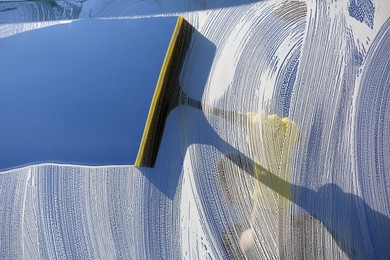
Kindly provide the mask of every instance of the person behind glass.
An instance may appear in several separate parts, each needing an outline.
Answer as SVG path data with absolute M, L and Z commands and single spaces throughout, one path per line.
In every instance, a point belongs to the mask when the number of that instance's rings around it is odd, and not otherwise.
M 237 245 L 247 258 L 257 258 L 259 252 L 256 253 L 256 241 L 261 240 L 268 244 L 269 253 L 283 257 L 286 237 L 286 221 L 288 217 L 288 209 L 292 194 L 289 183 L 291 179 L 291 157 L 299 136 L 299 129 L 293 121 L 286 117 L 282 118 L 277 114 L 267 115 L 263 112 L 258 114 L 250 113 L 246 115 L 247 142 L 249 146 L 253 160 L 252 165 L 241 165 L 248 164 L 240 161 L 240 155 L 234 154 L 228 154 L 221 158 L 218 164 L 218 175 L 225 200 L 242 208 L 243 212 L 247 211 L 251 207 L 251 216 L 248 220 L 248 224 L 245 228 L 241 228 Z M 287 182 L 284 183 L 273 181 L 273 176 L 277 176 Z M 251 204 L 246 203 L 242 196 L 250 197 Z M 234 167 L 232 161 L 239 164 L 242 168 Z M 287 198 L 274 191 L 281 191 Z M 273 185 L 283 185 L 283 187 L 273 187 Z M 251 173 L 249 176 L 243 169 Z M 262 182 L 257 181 L 261 178 Z

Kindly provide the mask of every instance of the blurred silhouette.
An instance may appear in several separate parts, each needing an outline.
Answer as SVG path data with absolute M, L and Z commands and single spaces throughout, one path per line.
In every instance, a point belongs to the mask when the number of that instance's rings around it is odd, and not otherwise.
M 289 231 L 287 224 L 289 217 L 289 201 L 278 193 L 268 187 L 254 178 L 249 178 L 254 183 L 251 188 L 241 185 L 233 180 L 246 179 L 240 171 L 234 171 L 234 167 L 227 167 L 229 157 L 235 157 L 232 154 L 222 157 L 218 165 L 218 175 L 220 178 L 220 183 L 224 186 L 222 190 L 229 190 L 230 187 L 226 187 L 226 181 L 230 179 L 231 186 L 238 186 L 233 188 L 231 192 L 224 192 L 224 196 L 231 200 L 231 197 L 239 197 L 234 200 L 241 207 L 243 212 L 250 210 L 249 228 L 241 234 L 239 245 L 242 251 L 249 257 L 249 255 L 255 256 L 254 250 L 257 237 L 267 233 L 267 241 L 276 241 L 273 243 L 269 243 L 268 254 L 276 254 L 285 259 L 286 237 Z M 291 173 L 292 169 L 290 159 L 299 135 L 299 130 L 296 124 L 287 117 L 283 118 L 276 114 L 266 116 L 265 110 L 260 113 L 249 113 L 240 116 L 247 118 L 247 123 L 245 128 L 247 132 L 247 142 L 256 163 L 245 166 L 252 167 L 255 176 L 262 176 L 263 167 L 257 167 L 261 164 L 265 166 L 279 177 L 287 181 L 291 180 Z M 250 207 L 243 205 L 240 200 L 243 192 L 248 192 L 251 194 L 246 196 L 253 199 L 253 205 Z M 280 189 L 291 198 L 292 195 L 290 186 L 282 182 Z M 267 181 L 269 185 L 273 185 L 272 181 L 269 177 Z M 264 221 L 259 221 L 259 219 L 264 219 Z M 240 158 L 234 158 L 238 161 Z M 263 228 L 267 225 L 267 229 Z
M 260 183 L 266 186 L 282 197 L 297 205 L 320 222 L 329 232 L 342 251 L 351 259 L 389 259 L 390 253 L 390 219 L 385 215 L 371 208 L 363 199 L 356 195 L 344 192 L 338 185 L 331 183 L 322 186 L 316 191 L 306 187 L 294 184 L 268 170 L 242 153 L 222 139 L 218 135 L 211 126 L 203 113 L 198 113 L 198 116 L 193 116 L 197 112 L 191 111 L 193 125 L 187 127 L 197 129 L 196 125 L 204 134 L 207 133 L 213 141 L 209 143 L 215 147 L 225 155 L 226 159 L 235 164 L 241 170 L 253 177 Z M 225 111 L 221 109 L 207 107 L 200 102 L 190 98 L 182 93 L 182 95 L 186 101 L 183 103 L 190 107 L 220 116 L 233 123 L 244 125 L 249 121 L 253 114 L 247 114 L 231 111 Z M 192 143 L 207 143 L 207 139 L 203 138 L 203 142 L 193 136 Z M 231 196 L 226 198 L 232 202 L 237 199 Z M 236 182 L 229 182 L 239 186 L 238 177 Z M 239 176 L 233 173 L 232 176 Z M 233 186 L 228 188 L 235 189 Z M 293 139 L 298 138 L 296 135 Z
M 247 114 L 234 111 L 226 111 L 222 109 L 209 107 L 196 100 L 191 98 L 181 90 L 171 112 L 173 114 L 183 113 L 188 120 L 182 123 L 188 132 L 185 142 L 178 141 L 177 145 L 183 146 L 183 151 L 192 144 L 203 144 L 213 146 L 223 154 L 225 154 L 226 160 L 236 165 L 238 169 L 253 177 L 260 183 L 287 200 L 297 205 L 314 218 L 321 222 L 324 227 L 328 230 L 336 243 L 347 256 L 353 259 L 388 259 L 390 252 L 390 219 L 385 215 L 371 208 L 363 199 L 356 195 L 343 192 L 340 187 L 332 183 L 324 185 L 317 191 L 294 184 L 278 176 L 251 159 L 222 139 L 211 125 L 206 116 L 217 116 L 235 124 L 245 127 L 249 119 Z M 175 193 L 182 169 L 183 153 L 174 171 L 167 173 L 165 177 L 155 175 L 152 171 L 145 176 L 160 189 L 163 193 L 172 199 Z M 180 128 L 176 127 L 171 135 L 180 136 Z M 156 167 L 161 168 L 164 162 L 158 160 L 161 153 L 158 157 Z M 239 230 L 248 230 L 248 225 L 240 226 Z M 299 214 L 296 218 L 298 222 L 304 221 Z M 227 230 L 223 236 L 230 237 Z M 235 257 L 240 257 L 241 253 L 235 253 Z M 238 199 L 230 196 L 229 201 Z M 236 189 L 224 183 L 225 187 L 229 186 L 230 189 Z M 280 252 L 281 257 L 286 252 Z M 222 246 L 226 241 L 222 239 Z M 308 247 L 304 243 L 301 247 Z M 239 242 L 233 242 L 238 246 Z M 171 143 L 170 147 L 176 145 Z M 240 185 L 237 180 L 235 184 Z M 234 172 L 232 176 L 237 176 Z M 234 233 L 231 229 L 230 234 Z

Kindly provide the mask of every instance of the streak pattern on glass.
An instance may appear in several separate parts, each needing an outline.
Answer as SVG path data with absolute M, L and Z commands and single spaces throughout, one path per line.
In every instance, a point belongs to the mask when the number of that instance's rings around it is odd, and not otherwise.
M 353 259 L 388 258 L 390 245 L 386 234 L 390 233 L 389 155 L 389 62 L 388 57 L 390 4 L 384 1 L 355 0 L 345 1 L 241 1 L 224 4 L 219 1 L 154 1 L 90 0 L 82 3 L 79 17 L 157 15 L 182 15 L 196 28 L 180 78 L 182 90 L 189 98 L 199 101 L 177 106 L 168 118 L 155 168 L 107 167 L 94 168 L 75 166 L 39 165 L 0 174 L 0 212 L 1 216 L 0 255 L 6 258 L 65 258 L 183 259 L 223 259 L 229 256 L 259 259 Z M 298 139 L 288 161 L 291 167 L 290 177 L 283 179 L 266 164 L 269 155 L 264 147 L 275 142 L 274 137 L 262 138 L 258 145 L 248 142 L 250 115 L 263 115 L 263 120 L 274 114 L 296 124 L 299 131 Z M 14 10 L 10 10 L 0 28 L 0 38 L 25 30 L 32 29 L 35 25 L 19 24 L 9 16 Z M 260 190 L 271 189 L 276 196 L 266 200 L 254 200 L 253 196 L 260 185 Z M 282 197 L 287 199 L 287 207 L 274 208 Z M 254 166 L 264 168 L 265 175 L 255 176 Z M 283 185 L 288 185 L 292 196 L 284 196 Z M 258 132 L 265 133 L 260 122 Z M 268 176 L 272 182 L 264 180 Z

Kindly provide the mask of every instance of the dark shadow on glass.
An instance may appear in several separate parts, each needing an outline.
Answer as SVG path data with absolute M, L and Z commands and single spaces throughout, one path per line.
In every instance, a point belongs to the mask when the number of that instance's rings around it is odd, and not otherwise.
M 385 215 L 373 209 L 360 197 L 343 191 L 338 185 L 332 183 L 324 185 L 316 191 L 309 188 L 297 185 L 286 181 L 259 165 L 225 141 L 213 129 L 205 115 L 205 111 L 220 117 L 224 118 L 233 123 L 244 125 L 247 119 L 245 115 L 232 111 L 227 111 L 217 108 L 206 108 L 199 102 L 182 93 L 179 104 L 186 105 L 181 107 L 183 113 L 191 119 L 187 121 L 186 129 L 190 130 L 189 138 L 186 144 L 181 144 L 187 147 L 192 144 L 204 144 L 213 146 L 217 149 L 242 170 L 293 203 L 299 206 L 320 222 L 329 232 L 337 244 L 350 259 L 387 259 L 390 255 L 390 219 Z M 167 176 L 166 184 L 171 190 L 170 194 L 165 194 L 172 198 L 182 169 L 181 163 L 171 177 Z M 255 175 L 254 168 L 261 169 L 262 173 Z M 287 184 L 291 189 L 283 189 Z

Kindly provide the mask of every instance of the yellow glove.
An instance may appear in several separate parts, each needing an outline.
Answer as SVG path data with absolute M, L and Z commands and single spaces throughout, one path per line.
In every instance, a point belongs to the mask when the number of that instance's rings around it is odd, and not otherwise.
M 256 166 L 257 163 L 272 173 L 289 182 L 291 177 L 291 167 L 290 158 L 294 150 L 294 147 L 298 140 L 299 130 L 296 124 L 288 118 L 282 118 L 275 114 L 267 116 L 263 112 L 259 114 L 248 113 L 248 143 L 255 159 L 255 172 L 256 176 L 267 174 L 261 168 Z M 274 209 L 288 206 L 288 201 L 282 198 L 270 188 L 256 181 L 255 189 L 253 197 L 256 202 L 264 207 Z M 277 190 L 282 190 L 291 194 L 289 185 L 283 185 L 287 187 L 273 187 Z M 271 174 L 269 180 L 271 186 L 281 184 L 273 183 Z

